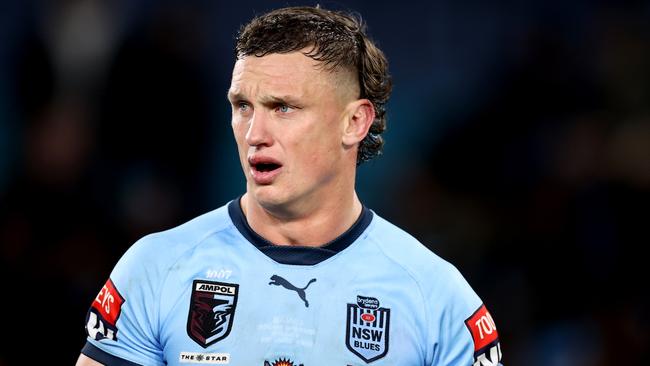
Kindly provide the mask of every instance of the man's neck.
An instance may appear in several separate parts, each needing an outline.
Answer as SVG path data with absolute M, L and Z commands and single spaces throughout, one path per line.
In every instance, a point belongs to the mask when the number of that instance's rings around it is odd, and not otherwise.
M 293 214 L 275 215 L 260 205 L 251 194 L 247 193 L 241 199 L 241 206 L 250 227 L 258 234 L 274 244 L 281 245 L 310 246 L 321 246 L 335 239 L 346 231 L 356 222 L 362 211 L 362 204 L 353 190 L 350 196 L 339 200 L 329 200 L 315 209 Z

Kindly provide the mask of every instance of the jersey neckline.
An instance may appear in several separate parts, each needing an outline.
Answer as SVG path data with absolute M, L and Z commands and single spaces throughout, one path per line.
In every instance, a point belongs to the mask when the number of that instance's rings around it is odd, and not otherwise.
M 322 246 L 316 247 L 281 245 L 276 245 L 264 238 L 253 230 L 249 225 L 241 207 L 240 201 L 241 196 L 230 202 L 228 206 L 228 213 L 233 223 L 239 232 L 252 244 L 261 252 L 278 263 L 296 265 L 315 265 L 335 255 L 345 249 L 358 239 L 370 224 L 373 218 L 373 212 L 362 205 L 362 211 L 355 223 L 346 231 L 338 237 Z

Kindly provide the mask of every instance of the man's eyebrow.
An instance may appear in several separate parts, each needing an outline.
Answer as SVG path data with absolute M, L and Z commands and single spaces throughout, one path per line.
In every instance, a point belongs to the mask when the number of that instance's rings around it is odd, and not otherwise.
M 289 95 L 276 96 L 272 95 L 267 95 L 259 98 L 262 104 L 284 104 L 295 105 L 299 104 L 299 100 L 297 97 Z M 241 101 L 245 101 L 249 99 L 243 94 L 239 92 L 233 92 L 229 90 L 226 96 L 229 101 L 234 102 Z
M 298 104 L 299 100 L 295 97 L 290 95 L 277 96 L 269 95 L 268 96 L 264 96 L 260 98 L 261 103 L 266 104 L 288 104 L 293 105 Z
M 247 99 L 243 96 L 243 94 L 237 92 L 233 92 L 229 90 L 228 90 L 226 94 L 226 98 L 230 101 L 238 101 Z

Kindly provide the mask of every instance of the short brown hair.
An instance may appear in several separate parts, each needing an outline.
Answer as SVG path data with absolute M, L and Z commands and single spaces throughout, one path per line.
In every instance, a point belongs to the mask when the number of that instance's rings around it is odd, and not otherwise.
M 298 51 L 308 47 L 314 47 L 305 55 L 317 61 L 322 62 L 330 71 L 339 68 L 348 69 L 357 73 L 360 87 L 360 98 L 367 98 L 373 104 L 376 115 L 368 134 L 361 142 L 358 150 L 357 165 L 380 154 L 385 143 L 381 135 L 386 127 L 386 106 L 392 87 L 386 57 L 367 35 L 365 25 L 359 16 L 343 12 L 326 10 L 319 7 L 289 7 L 275 10 L 257 17 L 241 28 L 237 37 L 235 51 L 237 59 L 251 55 L 259 57 L 274 53 L 288 53 Z

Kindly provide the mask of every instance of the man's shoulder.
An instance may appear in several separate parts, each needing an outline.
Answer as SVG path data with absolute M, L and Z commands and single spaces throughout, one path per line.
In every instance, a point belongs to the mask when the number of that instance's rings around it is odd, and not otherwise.
M 163 231 L 150 234 L 143 237 L 134 243 L 127 251 L 124 256 L 126 258 L 132 257 L 143 258 L 147 258 L 148 262 L 165 263 L 166 259 L 175 260 L 183 252 L 190 250 L 200 244 L 207 238 L 218 232 L 232 227 L 232 222 L 228 213 L 227 205 L 218 208 L 198 216 L 188 221 L 173 228 Z
M 440 282 L 461 280 L 462 277 L 454 265 L 439 256 L 410 234 L 396 225 L 381 217 L 375 214 L 375 225 L 370 236 L 386 257 L 387 257 L 396 265 L 400 267 L 418 282 L 422 284 L 432 284 Z
M 466 316 L 479 307 L 481 300 L 455 266 L 432 251 L 411 235 L 383 218 L 376 216 L 374 228 L 368 238 L 373 241 L 379 249 L 399 271 L 408 275 L 427 301 L 434 302 L 442 307 L 450 306 L 460 308 L 459 317 Z
M 175 242 L 183 242 L 185 245 L 202 240 L 207 236 L 232 226 L 232 222 L 228 213 L 228 204 L 198 216 L 173 228 L 163 231 L 151 234 L 146 237 L 151 240 L 155 240 Z
M 374 240 L 384 253 L 386 255 L 400 263 L 415 265 L 424 265 L 430 268 L 432 264 L 437 265 L 446 262 L 417 239 L 406 231 L 378 215 L 374 214 L 374 227 L 371 233 Z

